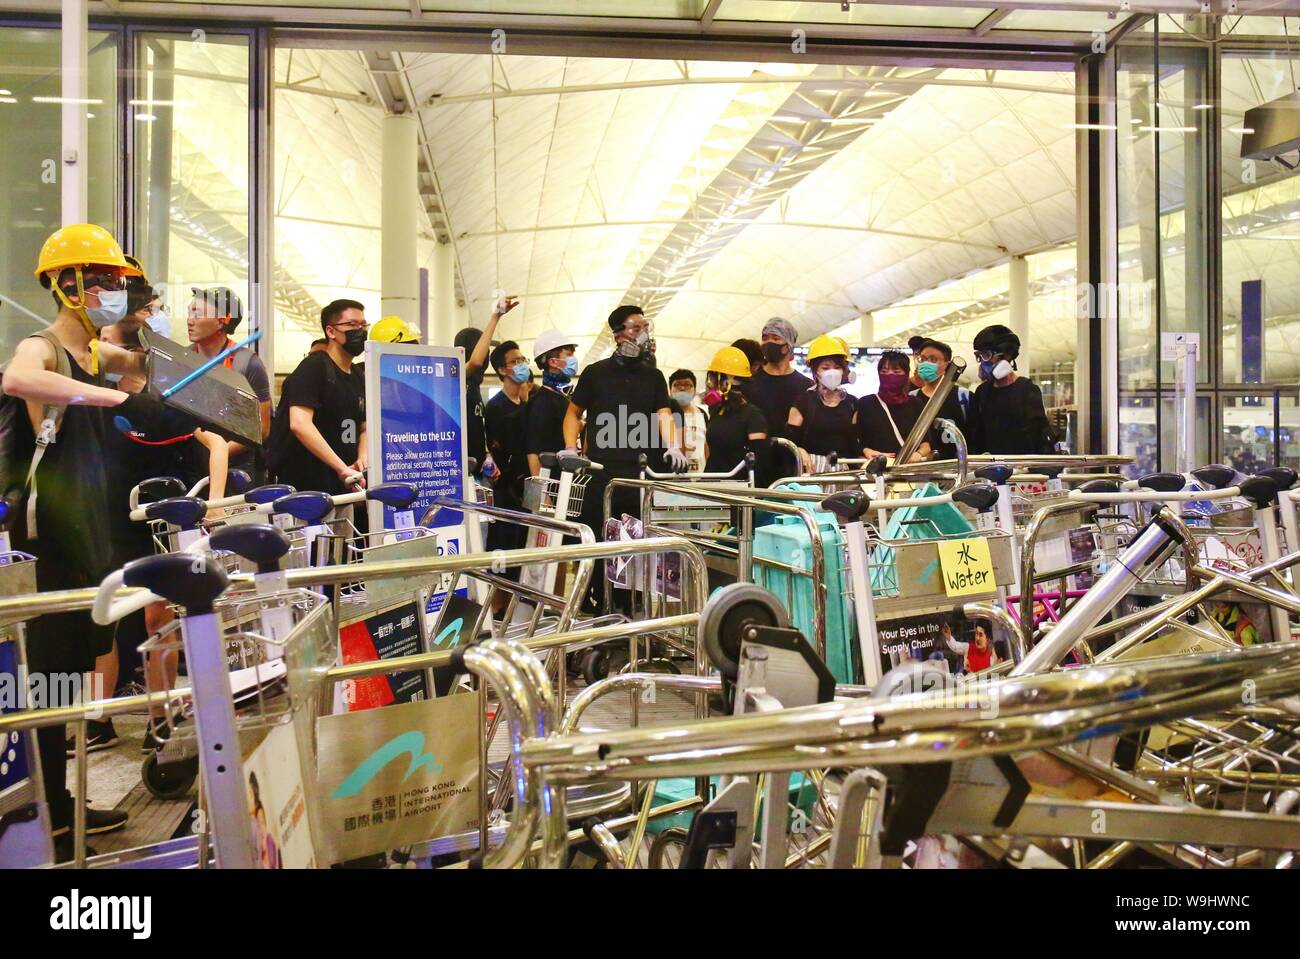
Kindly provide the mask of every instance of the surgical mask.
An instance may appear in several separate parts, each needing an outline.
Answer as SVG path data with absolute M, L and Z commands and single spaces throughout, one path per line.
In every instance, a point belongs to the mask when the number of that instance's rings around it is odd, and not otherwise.
M 100 306 L 92 307 L 85 307 L 87 315 L 91 323 L 98 329 L 118 323 L 126 316 L 128 301 L 128 293 L 124 290 L 119 291 L 102 291 L 96 294 L 100 302 Z
M 368 331 L 364 328 L 347 330 L 345 340 L 342 346 L 345 352 L 354 357 L 363 353 L 368 336 Z
M 113 384 L 118 384 L 122 380 L 123 375 L 119 373 L 107 372 L 104 375 L 106 381 Z
M 567 358 L 565 362 L 565 366 L 563 372 L 565 376 L 571 378 L 577 374 L 579 366 L 579 362 L 575 354 Z
M 517 383 L 523 383 L 528 380 L 530 373 L 530 369 L 526 363 L 521 362 L 517 364 L 512 368 L 511 373 L 513 380 Z
M 774 365 L 780 362 L 785 356 L 785 345 L 770 342 L 762 344 L 762 351 L 763 357 L 766 362 Z
M 672 397 L 680 406 L 685 407 L 691 405 L 695 398 L 695 393 L 688 391 L 679 391 L 671 394 Z
M 837 390 L 841 385 L 843 378 L 843 371 L 835 367 L 833 367 L 822 371 L 817 374 L 820 385 L 825 389 L 830 391 Z
M 927 361 L 923 361 L 918 364 L 917 371 L 920 379 L 926 382 L 935 382 L 939 377 L 939 369 L 937 363 Z

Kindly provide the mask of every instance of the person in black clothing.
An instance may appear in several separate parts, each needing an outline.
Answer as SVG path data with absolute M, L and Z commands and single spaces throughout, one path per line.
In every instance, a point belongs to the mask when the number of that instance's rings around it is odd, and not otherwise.
M 464 427 L 467 456 L 475 461 L 479 473 L 490 480 L 497 474 L 497 466 L 487 455 L 483 404 L 481 387 L 494 333 L 501 318 L 519 303 L 515 296 L 504 296 L 496 302 L 488 322 L 482 330 L 472 327 L 464 328 L 455 335 L 454 345 L 463 350 L 465 358 L 464 369 L 466 388 L 466 421 Z
M 749 451 L 760 457 L 766 445 L 768 428 L 761 411 L 747 400 L 741 383 L 749 380 L 752 372 L 747 359 L 738 348 L 724 347 L 716 353 L 708 368 L 704 401 L 711 413 L 706 430 L 706 472 L 726 473 L 734 469 Z
M 809 347 L 808 363 L 816 379 L 816 386 L 800 394 L 794 407 L 789 411 L 785 433 L 799 446 L 806 472 L 816 472 L 819 465 L 814 459 L 834 453 L 841 459 L 856 458 L 862 453 L 858 435 L 856 399 L 843 387 L 849 376 L 849 351 L 843 340 L 826 334 L 816 338 Z
M 917 360 L 916 371 L 922 385 L 917 389 L 911 394 L 925 404 L 937 389 L 939 383 L 952 359 L 952 350 L 948 344 L 932 339 L 925 339 L 920 345 L 916 354 Z M 936 419 L 943 418 L 952 420 L 964 436 L 967 430 L 967 413 L 973 397 L 970 392 L 954 383 L 938 412 Z M 942 429 L 937 429 L 931 439 L 937 459 L 947 460 L 956 458 L 956 445 L 942 441 Z
M 542 372 L 542 384 L 532 392 L 528 401 L 527 424 L 525 445 L 528 472 L 535 476 L 540 474 L 540 454 L 555 453 L 565 448 L 564 423 L 569 405 L 568 395 L 572 388 L 572 380 L 577 373 L 576 340 L 556 328 L 542 332 L 534 342 L 535 363 Z
M 529 374 L 529 364 L 515 341 L 507 341 L 492 349 L 490 361 L 501 381 L 501 390 L 489 400 L 485 407 L 486 442 L 498 472 L 493 487 L 493 501 L 495 506 L 516 511 L 523 510 L 523 479 L 528 475 L 526 446 L 526 419 L 528 407 L 523 398 Z M 523 548 L 527 529 L 514 523 L 492 522 L 487 530 L 486 545 L 489 550 Z M 505 575 L 518 580 L 519 566 L 508 568 Z M 502 593 L 498 598 L 503 606 L 507 597 Z
M 756 375 L 763 365 L 764 360 L 762 347 L 757 340 L 742 338 L 733 342 L 731 346 L 740 350 L 745 356 L 751 367 L 751 376 Z
M 1031 380 L 1016 373 L 1015 361 L 1020 349 L 1019 338 L 1008 327 L 996 324 L 979 331 L 973 344 L 982 382 L 976 391 L 972 402 L 968 435 L 969 452 L 1014 455 L 1049 453 L 1055 450 L 1055 438 L 1048 422 L 1040 388 Z
M 106 342 L 92 347 L 101 328 L 123 321 L 128 309 L 127 276 L 142 272 L 127 261 L 116 241 L 100 227 L 75 223 L 57 231 L 42 245 L 35 276 L 53 296 L 59 312 L 49 327 L 21 340 L 3 371 L 3 391 L 11 418 L 14 490 L 5 490 L 14 511 L 13 547 L 35 556 L 36 585 L 40 590 L 95 589 L 111 569 L 112 559 L 107 535 L 109 511 L 104 440 L 108 410 L 142 431 L 156 430 L 165 416 L 161 401 L 150 393 L 134 394 L 102 385 L 104 374 L 144 375 L 144 358 Z M 31 675 L 48 677 L 47 690 L 65 687 L 61 676 L 79 676 L 93 669 L 97 657 L 112 648 L 112 629 L 94 624 L 87 610 L 39 616 L 27 625 L 27 665 Z M 36 730 L 37 749 L 58 859 L 70 858 L 74 801 L 66 786 L 65 727 L 56 723 Z M 127 813 L 86 808 L 87 833 L 101 833 L 125 827 Z M 62 414 L 50 424 L 56 441 L 38 449 L 37 441 L 50 406 Z M 33 697 L 33 708 L 73 705 Z M 34 485 L 26 489 L 28 473 L 34 474 Z
M 887 351 L 880 356 L 877 362 L 879 388 L 877 393 L 859 398 L 857 405 L 857 423 L 861 455 L 869 459 L 881 454 L 892 457 L 898 453 L 925 406 L 921 400 L 909 394 L 909 361 L 907 355 L 897 351 Z M 922 461 L 929 458 L 931 451 L 930 442 L 924 441 L 910 458 L 912 462 Z
M 763 364 L 746 386 L 746 398 L 760 409 L 773 431 L 773 435 L 785 435 L 785 425 L 788 421 L 789 413 L 801 396 L 813 387 L 813 381 L 792 368 L 793 350 L 798 341 L 796 329 L 788 321 L 775 316 L 765 325 L 762 335 Z
M 326 349 L 309 353 L 284 382 L 268 446 L 268 465 L 279 481 L 302 491 L 317 491 L 335 495 L 346 492 L 346 479 L 359 473 L 364 478 L 367 466 L 365 439 L 365 379 L 353 360 L 363 352 L 368 329 L 361 302 L 342 299 L 333 301 L 321 311 L 321 324 L 327 340 Z
M 637 306 L 627 305 L 616 308 L 607 319 L 615 341 L 614 355 L 587 366 L 571 396 L 564 424 L 565 449 L 576 453 L 585 415 L 586 455 L 601 466 L 586 486 L 580 522 L 589 525 L 600 539 L 604 536 L 603 497 L 608 480 L 617 477 L 635 478 L 639 475 L 639 456 L 649 454 L 651 469 L 684 472 L 689 462 L 677 442 L 665 377 L 653 364 L 652 326 Z M 611 516 L 639 515 L 639 498 L 635 489 L 616 487 Z M 603 594 L 603 577 L 593 576 L 595 599 Z

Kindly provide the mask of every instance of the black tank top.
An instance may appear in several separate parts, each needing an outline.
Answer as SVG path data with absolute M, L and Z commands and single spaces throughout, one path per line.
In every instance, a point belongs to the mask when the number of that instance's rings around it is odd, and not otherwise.
M 801 394 L 796 406 L 803 418 L 801 446 L 810 454 L 823 456 L 833 452 L 841 459 L 862 457 L 861 448 L 858 443 L 854 417 L 856 405 L 851 395 L 846 395 L 838 405 L 832 407 L 824 404 L 815 389 Z
M 31 540 L 24 533 L 15 539 L 15 547 L 37 556 L 37 586 L 42 590 L 95 587 L 111 569 L 111 538 L 104 442 L 105 411 L 93 406 L 71 405 L 65 408 L 55 442 L 47 448 L 36 472 L 37 503 L 36 514 L 39 539 Z M 16 461 L 29 464 L 36 443 L 29 416 L 16 416 Z M 98 378 L 82 369 L 69 352 L 68 359 L 72 377 L 83 384 L 98 385 Z

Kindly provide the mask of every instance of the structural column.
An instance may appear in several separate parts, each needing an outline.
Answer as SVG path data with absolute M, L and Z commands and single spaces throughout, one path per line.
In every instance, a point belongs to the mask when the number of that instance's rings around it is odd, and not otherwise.
M 86 222 L 88 218 L 87 131 L 88 65 L 87 61 L 88 33 L 87 0 L 63 0 L 61 27 L 61 115 L 62 145 L 59 169 L 61 188 L 61 217 L 63 225 Z
M 429 321 L 430 343 L 438 346 L 452 347 L 456 331 L 460 328 L 457 324 L 454 278 L 455 252 L 452 243 L 438 241 L 435 246 L 432 274 L 430 278 L 430 317 Z
M 418 184 L 417 177 L 417 123 L 411 115 L 387 115 L 382 120 L 381 278 L 382 316 L 399 316 L 414 327 L 419 324 L 417 247 Z
M 1009 316 L 1008 325 L 1021 341 L 1021 349 L 1017 365 L 1020 372 L 1025 375 L 1030 375 L 1030 347 L 1028 331 L 1029 297 L 1028 264 L 1025 256 L 1013 256 L 1009 264 Z
M 861 315 L 859 322 L 858 346 L 865 347 L 874 345 L 875 334 L 874 323 L 874 314 L 867 312 Z

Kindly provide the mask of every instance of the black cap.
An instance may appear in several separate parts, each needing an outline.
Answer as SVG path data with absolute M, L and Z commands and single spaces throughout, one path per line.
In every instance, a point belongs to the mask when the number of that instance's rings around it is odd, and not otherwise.
M 237 295 L 229 287 L 215 287 L 206 289 L 193 287 L 192 292 L 194 299 L 202 301 L 219 316 L 227 316 L 231 318 L 225 329 L 226 334 L 232 333 L 239 325 L 243 318 L 242 304 Z
M 999 324 L 995 324 L 984 328 L 974 338 L 973 347 L 976 352 L 988 351 L 1001 354 L 1010 358 L 1016 358 L 1020 350 L 1020 341 L 1017 335 L 1008 327 Z
M 908 339 L 907 344 L 910 352 L 917 353 L 921 350 L 926 342 L 926 337 L 919 335 L 914 335 Z

